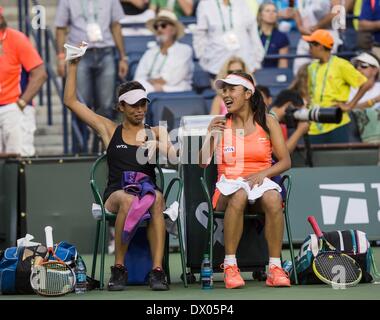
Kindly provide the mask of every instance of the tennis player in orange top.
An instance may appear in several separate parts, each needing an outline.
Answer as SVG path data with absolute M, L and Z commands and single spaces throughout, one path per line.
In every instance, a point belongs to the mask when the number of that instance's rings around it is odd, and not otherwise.
M 199 155 L 200 167 L 206 167 L 215 151 L 218 170 L 218 182 L 222 174 L 228 179 L 244 178 L 251 188 L 256 185 L 262 185 L 265 178 L 270 178 L 280 174 L 290 168 L 291 162 L 279 123 L 267 112 L 267 108 L 259 91 L 255 89 L 254 81 L 250 75 L 240 72 L 236 72 L 223 79 L 217 80 L 215 84 L 218 89 L 222 89 L 222 97 L 228 110 L 226 117 L 217 117 L 212 120 L 208 128 L 208 134 Z M 224 279 L 226 288 L 236 288 L 244 286 L 244 281 L 239 272 L 236 259 L 236 251 L 243 232 L 243 215 L 248 202 L 247 191 L 240 189 L 231 195 L 225 197 L 217 188 L 213 198 L 213 204 L 217 211 L 225 211 L 224 224 L 225 257 L 224 264 Z M 280 258 L 281 254 L 284 225 L 281 194 L 276 190 L 267 190 L 249 209 L 255 212 L 265 212 L 265 233 L 270 257 L 266 285 L 274 287 L 290 286 L 290 281 L 288 276 L 282 268 Z M 279 161 L 272 166 L 272 151 Z

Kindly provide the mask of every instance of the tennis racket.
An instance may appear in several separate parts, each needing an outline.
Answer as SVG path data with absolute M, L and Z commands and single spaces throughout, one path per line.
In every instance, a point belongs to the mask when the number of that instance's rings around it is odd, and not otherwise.
M 359 283 L 362 277 L 362 271 L 357 262 L 346 254 L 339 251 L 330 243 L 326 239 L 320 229 L 314 216 L 309 216 L 308 220 L 312 227 L 319 241 L 319 250 L 317 255 L 314 259 L 312 267 L 315 274 L 319 279 L 325 283 L 334 286 L 332 287 L 343 288 L 353 286 Z
M 53 248 L 53 242 L 52 227 L 49 226 L 45 227 L 46 244 L 48 252 L 45 259 L 35 260 L 31 272 L 30 283 L 34 291 L 39 294 L 45 296 L 60 296 L 73 291 L 76 283 L 76 279 L 75 274 L 71 268 L 55 255 Z

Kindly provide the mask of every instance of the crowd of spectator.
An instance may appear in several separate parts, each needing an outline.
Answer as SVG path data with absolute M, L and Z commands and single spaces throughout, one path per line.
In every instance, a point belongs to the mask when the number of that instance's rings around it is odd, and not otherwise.
M 210 114 L 225 114 L 227 110 L 217 91 L 212 86 L 214 78 L 222 78 L 233 71 L 244 71 L 254 75 L 258 69 L 293 69 L 294 79 L 288 88 L 299 93 L 304 102 L 304 106 L 339 107 L 344 111 L 342 123 L 335 126 L 311 123 L 309 133 L 312 137 L 326 134 L 349 123 L 351 119 L 346 111 L 370 109 L 378 110 L 380 106 L 379 58 L 380 54 L 380 0 L 345 0 L 345 12 L 354 16 L 346 19 L 346 29 L 340 29 L 333 26 L 341 12 L 333 7 L 341 4 L 340 0 L 272 0 L 111 0 L 59 0 L 55 21 L 57 48 L 57 74 L 65 78 L 64 43 L 77 44 L 84 40 L 89 44 L 86 54 L 78 66 L 78 96 L 98 113 L 109 118 L 114 118 L 115 90 L 117 81 L 136 80 L 143 84 L 148 92 L 179 92 L 192 90 L 195 64 L 199 66 L 209 78 L 210 88 L 215 91 L 215 97 L 210 104 Z M 32 94 L 30 89 L 25 93 L 12 89 L 16 94 L 13 100 L 5 99 L 10 96 L 5 90 L 5 83 L 11 76 L 11 71 L 1 63 L 0 67 L 10 74 L 0 72 L 0 111 L 5 110 L 4 106 L 26 100 L 26 105 L 31 105 Z M 150 44 L 139 58 L 137 67 L 132 70 L 128 55 L 128 38 L 132 36 L 154 36 L 156 41 Z M 33 76 L 35 67 L 40 65 L 38 60 L 22 56 L 14 66 L 21 74 L 21 66 Z M 10 28 L 2 25 L 0 31 L 0 48 L 6 48 Z M 4 146 L 9 145 L 6 128 L 0 120 L 1 150 L 9 150 Z M 356 57 L 350 61 L 339 57 L 339 53 L 346 50 L 358 52 Z M 314 143 L 339 142 L 349 142 L 346 138 L 347 132 L 343 132 L 343 139 L 322 140 L 314 139 Z M 191 46 L 180 41 L 182 37 L 191 34 L 192 38 Z M 3 50 L 0 54 L 0 60 L 7 59 L 8 52 Z M 193 24 L 182 24 L 187 17 L 193 17 Z M 290 39 L 290 33 L 299 35 L 297 43 Z M 86 126 L 78 125 L 85 137 Z M 293 53 L 302 57 L 295 58 L 288 55 Z M 95 142 L 92 151 L 98 151 Z M 271 58 L 270 55 L 284 55 L 279 57 Z M 34 150 L 24 154 L 34 155 Z M 259 77 L 256 84 L 260 85 Z

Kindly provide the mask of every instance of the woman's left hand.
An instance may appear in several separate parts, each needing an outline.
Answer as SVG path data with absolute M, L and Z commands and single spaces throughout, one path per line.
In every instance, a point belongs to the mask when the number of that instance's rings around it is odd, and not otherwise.
M 251 189 L 256 185 L 261 186 L 263 182 L 266 177 L 266 174 L 262 172 L 259 172 L 248 176 L 246 179 Z

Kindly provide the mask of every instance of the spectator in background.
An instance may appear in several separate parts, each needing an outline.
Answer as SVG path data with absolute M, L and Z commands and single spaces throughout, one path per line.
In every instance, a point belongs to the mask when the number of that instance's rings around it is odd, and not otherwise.
M 192 48 L 185 44 L 180 43 L 176 41 L 184 35 L 184 28 L 183 24 L 179 22 L 175 14 L 168 10 L 161 10 L 156 18 L 148 21 L 146 25 L 148 29 L 155 33 L 158 45 L 152 48 L 148 49 L 142 57 L 137 68 L 134 79 L 139 82 L 145 87 L 147 92 L 165 92 L 186 91 L 191 90 L 192 79 L 193 75 L 193 69 Z
M 57 46 L 58 52 L 58 73 L 61 77 L 65 77 L 65 63 L 64 44 L 66 40 L 66 34 L 68 30 L 68 41 L 70 44 L 77 45 L 83 41 L 88 42 L 88 48 L 86 54 L 79 64 L 78 79 L 78 91 L 79 95 L 85 104 L 89 106 L 94 106 L 97 113 L 109 118 L 113 118 L 114 93 L 116 85 L 116 70 L 118 69 L 118 74 L 120 78 L 125 79 L 128 71 L 128 65 L 119 21 L 125 16 L 119 0 L 60 0 L 58 6 L 55 19 Z M 87 136 L 87 126 L 80 121 L 79 125 L 82 135 Z M 115 44 L 118 51 L 118 68 L 115 65 Z M 87 152 L 87 141 L 84 141 L 84 150 L 74 150 L 75 152 L 80 151 Z M 97 138 L 94 143 L 93 152 L 97 152 L 96 148 Z
M 353 111 L 361 141 L 367 143 L 380 143 L 380 82 L 378 82 L 380 70 L 380 65 L 379 61 L 374 54 L 368 53 L 363 53 L 353 59 L 352 61 L 356 68 L 371 81 L 372 86 L 359 101 L 354 110 Z M 356 90 L 352 88 L 350 93 L 350 97 L 356 94 Z
M 288 125 L 286 122 L 286 113 L 288 108 L 296 108 L 298 109 L 306 107 L 300 94 L 293 90 L 286 89 L 280 92 L 273 103 L 270 110 L 270 114 L 274 115 L 279 122 L 281 127 L 288 151 L 292 153 L 295 149 L 299 140 L 308 133 L 310 125 L 309 121 L 298 121 L 295 129 L 289 137 L 288 130 Z
M 303 0 L 301 5 L 299 5 L 295 15 L 295 18 L 299 32 L 305 36 L 310 36 L 316 29 L 329 29 L 334 39 L 334 45 L 332 49 L 332 53 L 337 52 L 338 47 L 342 42 L 340 39 L 338 30 L 331 30 L 333 25 L 331 25 L 333 18 L 339 13 L 332 13 L 332 7 L 336 5 L 340 5 L 340 0 Z M 309 52 L 309 44 L 301 38 L 299 41 L 297 48 L 297 55 L 307 55 Z M 294 74 L 296 74 L 298 70 L 302 65 L 311 61 L 309 58 L 298 58 L 294 60 L 293 69 Z
M 303 100 L 305 105 L 307 106 L 310 104 L 310 100 L 308 84 L 308 70 L 309 64 L 307 63 L 300 67 L 295 77 L 290 85 L 288 89 L 293 90 L 300 94 Z
M 154 11 L 154 12 L 158 12 L 163 9 L 169 10 L 175 13 L 175 14 L 178 18 L 184 16 L 191 16 L 193 13 L 193 0 L 150 0 L 150 9 Z
M 258 85 L 257 84 L 256 89 L 259 90 L 263 97 L 264 103 L 269 107 L 271 105 L 273 100 L 271 94 L 270 89 L 268 87 L 260 85 Z
M 341 58 L 334 56 L 331 52 L 334 42 L 332 35 L 326 30 L 317 30 L 310 36 L 303 36 L 303 39 L 309 43 L 311 57 L 318 60 L 309 65 L 308 72 L 309 89 L 311 100 L 311 106 L 314 107 L 318 106 L 323 108 L 332 107 L 338 107 L 345 111 L 349 111 L 355 106 L 371 85 L 367 78 L 358 71 L 347 61 Z M 312 122 L 309 133 L 311 143 L 347 143 L 349 138 L 348 126 L 350 118 L 347 112 L 343 112 L 343 116 L 341 122 L 337 124 L 333 123 L 320 123 Z M 350 87 L 359 88 L 355 96 L 349 101 Z
M 279 31 L 278 28 L 277 17 L 278 19 L 277 9 L 275 5 L 271 3 L 263 3 L 259 8 L 257 19 L 259 30 L 260 37 L 265 51 L 265 55 L 276 54 L 289 54 L 289 40 L 286 34 Z M 288 68 L 288 59 L 264 59 L 262 66 L 264 68 Z
M 365 31 L 373 33 L 373 38 L 372 49 L 378 58 L 380 58 L 380 0 L 363 0 L 361 13 L 359 20 L 359 31 Z
M 0 6 L 0 153 L 14 153 L 23 156 L 32 156 L 35 154 L 34 139 L 34 133 L 36 128 L 35 109 L 30 105 L 33 98 L 38 92 L 47 78 L 47 76 L 43 62 L 37 51 L 27 37 L 22 33 L 14 29 L 7 27 L 7 23 L 4 15 L 4 10 Z M 20 86 L 22 67 L 29 73 L 29 80 L 25 90 L 22 94 Z
M 197 27 L 193 34 L 193 45 L 197 58 L 199 58 L 201 67 L 210 74 L 210 77 L 214 78 L 221 68 L 226 60 L 232 56 L 240 56 L 246 63 L 250 72 L 260 68 L 265 52 L 258 33 L 256 19 L 254 18 L 245 1 L 215 0 L 201 0 L 197 9 Z
M 126 24 L 145 23 L 151 19 L 155 17 L 155 12 L 149 9 L 149 0 L 121 0 L 121 4 L 125 15 L 123 19 L 119 20 L 121 24 Z M 127 26 L 129 27 L 123 27 L 122 32 L 123 36 L 136 35 L 149 35 L 152 33 L 144 27 L 133 27 Z
M 366 108 L 380 109 L 380 82 L 378 81 L 379 77 L 380 69 L 380 64 L 377 58 L 373 54 L 369 53 L 363 53 L 352 59 L 352 62 L 357 70 L 365 76 L 369 81 L 370 79 L 371 86 L 369 89 L 358 102 L 355 108 L 360 109 L 368 109 Z M 350 101 L 355 96 L 357 92 L 357 88 L 351 88 L 350 95 Z
M 224 79 L 228 75 L 234 72 L 242 72 L 249 73 L 246 63 L 240 58 L 235 56 L 230 57 L 224 64 L 217 76 L 218 79 Z M 221 91 L 218 91 L 218 94 L 214 97 L 211 108 L 210 115 L 223 115 L 227 114 L 227 109 L 221 95 Z

